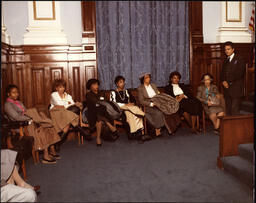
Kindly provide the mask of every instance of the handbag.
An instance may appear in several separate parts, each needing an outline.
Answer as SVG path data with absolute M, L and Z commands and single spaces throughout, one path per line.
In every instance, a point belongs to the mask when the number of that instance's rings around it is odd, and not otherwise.
M 216 95 L 211 95 L 207 98 L 209 99 L 207 100 L 211 102 L 213 106 L 219 106 L 220 104 L 220 100 L 217 96 L 216 98 Z
M 80 108 L 79 107 L 75 105 L 72 105 L 68 107 L 67 110 L 71 111 L 76 114 L 79 115 L 80 115 Z
M 100 101 L 97 103 L 103 106 L 105 106 L 107 112 L 110 117 L 115 120 L 115 119 L 119 119 L 121 117 L 122 113 L 121 109 L 120 108 L 117 103 L 110 101 Z

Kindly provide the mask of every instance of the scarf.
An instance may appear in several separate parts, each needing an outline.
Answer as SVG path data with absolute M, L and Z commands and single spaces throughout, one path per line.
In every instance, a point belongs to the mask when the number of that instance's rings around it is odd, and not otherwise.
M 7 101 L 14 104 L 19 108 L 22 110 L 22 114 L 26 113 L 25 112 L 25 110 L 22 106 L 18 100 L 14 100 L 9 98 L 7 98 Z

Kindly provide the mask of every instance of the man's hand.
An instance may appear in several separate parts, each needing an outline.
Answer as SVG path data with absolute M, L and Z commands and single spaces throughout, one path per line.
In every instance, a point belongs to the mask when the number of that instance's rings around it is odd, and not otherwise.
M 223 83 L 222 83 L 224 87 L 225 88 L 229 88 L 229 86 L 227 82 L 228 81 L 223 81 Z

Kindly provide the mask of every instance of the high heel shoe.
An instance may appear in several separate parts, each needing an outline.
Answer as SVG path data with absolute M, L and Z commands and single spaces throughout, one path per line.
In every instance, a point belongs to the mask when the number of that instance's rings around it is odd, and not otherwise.
M 102 145 L 101 142 L 99 145 L 97 142 L 96 146 L 99 147 L 103 146 Z

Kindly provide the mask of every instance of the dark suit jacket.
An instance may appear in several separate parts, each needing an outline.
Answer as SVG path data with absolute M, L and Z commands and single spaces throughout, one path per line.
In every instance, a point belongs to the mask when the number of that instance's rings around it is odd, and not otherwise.
M 137 88 L 138 92 L 138 99 L 140 103 L 141 104 L 146 106 L 150 106 L 151 100 L 148 95 L 145 87 L 143 83 L 142 85 L 141 85 Z M 157 94 L 159 94 L 160 93 L 157 87 L 154 83 L 152 83 L 150 84 L 153 89 L 156 93 Z
M 229 86 L 229 88 L 224 88 L 224 94 L 228 94 L 233 98 L 238 98 L 242 96 L 243 96 L 244 84 L 245 64 L 243 60 L 236 54 L 235 54 L 231 62 L 227 59 L 223 62 L 222 67 L 221 78 L 221 82 L 226 81 L 228 82 Z
M 184 83 L 179 83 L 179 86 L 187 97 L 189 98 L 193 96 L 191 95 L 189 90 L 186 87 Z M 167 85 L 164 89 L 165 93 L 166 93 L 175 98 L 176 96 L 174 95 L 173 88 L 172 84 Z

